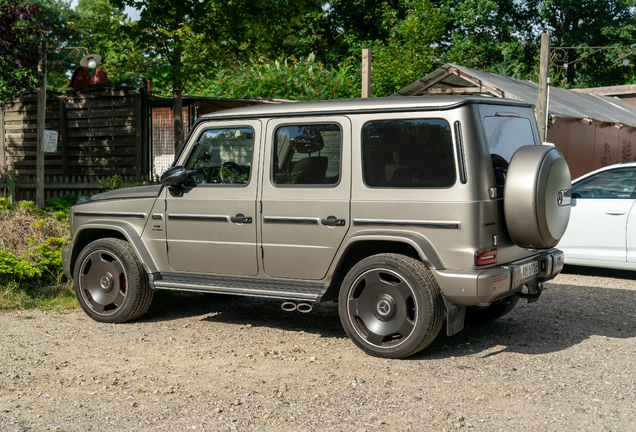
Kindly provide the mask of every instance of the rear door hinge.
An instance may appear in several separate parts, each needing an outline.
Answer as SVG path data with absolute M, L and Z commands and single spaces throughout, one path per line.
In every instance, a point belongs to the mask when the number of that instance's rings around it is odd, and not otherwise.
M 493 187 L 494 188 L 489 188 L 489 193 L 490 199 L 496 199 L 497 197 L 497 188 Z

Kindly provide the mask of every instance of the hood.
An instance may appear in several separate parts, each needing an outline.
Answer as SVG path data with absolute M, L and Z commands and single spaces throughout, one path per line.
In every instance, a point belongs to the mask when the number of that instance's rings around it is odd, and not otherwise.
M 96 194 L 90 197 L 92 201 L 96 201 L 116 199 L 150 198 L 156 198 L 159 194 L 163 186 L 161 185 L 152 185 L 148 186 L 144 186 L 127 188 L 118 189 Z

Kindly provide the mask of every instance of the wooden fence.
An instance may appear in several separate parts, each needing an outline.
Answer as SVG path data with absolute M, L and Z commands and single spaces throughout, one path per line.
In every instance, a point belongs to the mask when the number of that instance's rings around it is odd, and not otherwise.
M 73 176 L 69 177 L 57 176 L 45 176 L 45 201 L 51 198 L 63 197 L 65 195 L 69 194 L 90 196 L 105 191 L 99 187 L 105 179 L 103 177 L 91 176 Z M 0 198 L 10 198 L 12 203 L 18 201 L 26 200 L 31 201 L 35 201 L 36 195 L 36 175 L 20 175 L 18 176 L 0 175 Z M 150 179 L 146 177 L 124 176 L 119 178 L 124 186 L 131 186 L 139 183 L 144 184 L 150 184 Z
M 66 94 L 47 91 L 46 129 L 57 131 L 59 135 L 57 153 L 45 154 L 45 171 L 46 175 L 87 176 L 133 175 L 139 177 L 149 174 L 148 146 L 143 144 L 147 131 L 147 115 L 142 94 L 129 88 L 97 87 Z M 0 111 L 0 174 L 7 173 L 9 167 L 13 167 L 17 175 L 36 174 L 37 106 L 37 95 L 34 91 L 16 95 L 3 102 Z

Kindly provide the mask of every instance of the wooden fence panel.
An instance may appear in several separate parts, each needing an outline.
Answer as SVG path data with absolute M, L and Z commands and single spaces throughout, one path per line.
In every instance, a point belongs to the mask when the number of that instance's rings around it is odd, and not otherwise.
M 37 95 L 35 91 L 14 96 L 3 102 L 2 127 L 1 129 L 4 157 L 7 168 L 12 166 L 17 175 L 36 174 L 37 138 Z M 59 93 L 47 92 L 46 105 L 46 115 L 45 128 L 61 133 Z M 62 149 L 58 146 L 57 153 L 45 154 L 45 168 L 47 174 L 62 174 Z
M 105 191 L 99 188 L 105 177 L 91 176 L 65 176 L 45 176 L 45 201 L 51 198 L 59 198 L 70 193 L 79 196 L 90 196 Z M 35 202 L 36 196 L 36 175 L 17 175 L 13 177 L 6 175 L 0 175 L 0 198 L 7 198 L 11 197 L 13 202 L 18 201 L 26 200 Z M 120 176 L 123 186 L 131 186 L 139 183 L 146 184 L 152 184 L 148 176 L 139 178 L 135 175 L 128 176 Z
M 141 95 L 132 89 L 121 88 L 97 87 L 62 95 L 47 91 L 46 129 L 59 132 L 57 153 L 45 155 L 45 175 L 84 176 L 136 175 L 140 178 L 149 169 L 142 165 L 143 146 L 141 128 Z M 16 175 L 31 175 L 36 173 L 37 144 L 37 93 L 31 92 L 13 96 L 2 104 L 0 120 L 0 175 L 13 168 Z
M 137 129 L 139 123 L 137 109 L 141 96 L 132 90 L 111 88 L 100 88 L 81 91 L 69 96 L 65 104 L 70 175 L 94 175 L 103 176 L 140 174 L 144 171 L 141 165 L 141 154 L 137 152 L 142 145 Z

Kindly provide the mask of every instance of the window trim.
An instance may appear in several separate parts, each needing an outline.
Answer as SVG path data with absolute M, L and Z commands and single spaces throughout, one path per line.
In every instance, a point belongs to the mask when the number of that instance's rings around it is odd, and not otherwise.
M 453 136 L 451 125 L 447 119 L 440 117 L 418 117 L 416 118 L 404 118 L 384 119 L 368 120 L 360 127 L 360 156 L 362 181 L 364 186 L 369 189 L 384 190 L 447 190 L 453 188 L 457 183 L 458 177 L 458 167 L 454 164 L 456 163 L 455 146 L 455 140 Z M 367 184 L 365 176 L 364 143 L 363 133 L 365 127 L 370 123 L 384 121 L 411 121 L 414 120 L 439 120 L 445 122 L 448 126 L 451 142 L 451 150 L 453 154 L 452 160 L 453 162 L 453 183 L 448 186 L 440 187 L 402 187 L 380 186 L 372 186 Z
M 294 122 L 277 124 L 272 131 L 270 155 L 269 176 L 270 184 L 275 188 L 310 189 L 321 188 L 335 188 L 341 185 L 343 173 L 343 164 L 344 130 L 342 122 L 336 121 L 331 121 L 327 122 L 323 121 L 318 121 L 314 122 Z M 300 126 L 302 125 L 309 126 L 332 125 L 338 126 L 340 133 L 340 152 L 338 169 L 339 171 L 338 182 L 331 184 L 281 184 L 276 182 L 274 178 L 274 164 L 277 158 L 276 152 L 277 148 L 277 144 L 276 140 L 277 136 L 277 131 L 281 128 L 291 126 Z
M 200 131 L 196 137 L 196 141 L 190 150 L 186 158 L 183 166 L 187 169 L 186 167 L 195 150 L 198 145 L 201 138 L 206 132 L 213 130 L 244 129 L 250 129 L 253 135 L 253 139 L 250 162 L 250 173 L 249 182 L 241 184 L 219 183 L 202 183 L 192 186 L 196 188 L 201 187 L 211 187 L 215 188 L 224 187 L 230 187 L 234 188 L 251 186 L 252 180 L 252 175 L 254 167 L 254 161 L 255 149 L 258 137 L 254 128 L 250 125 L 238 125 L 234 126 L 215 126 L 202 129 Z M 185 146 L 187 142 L 182 145 Z

